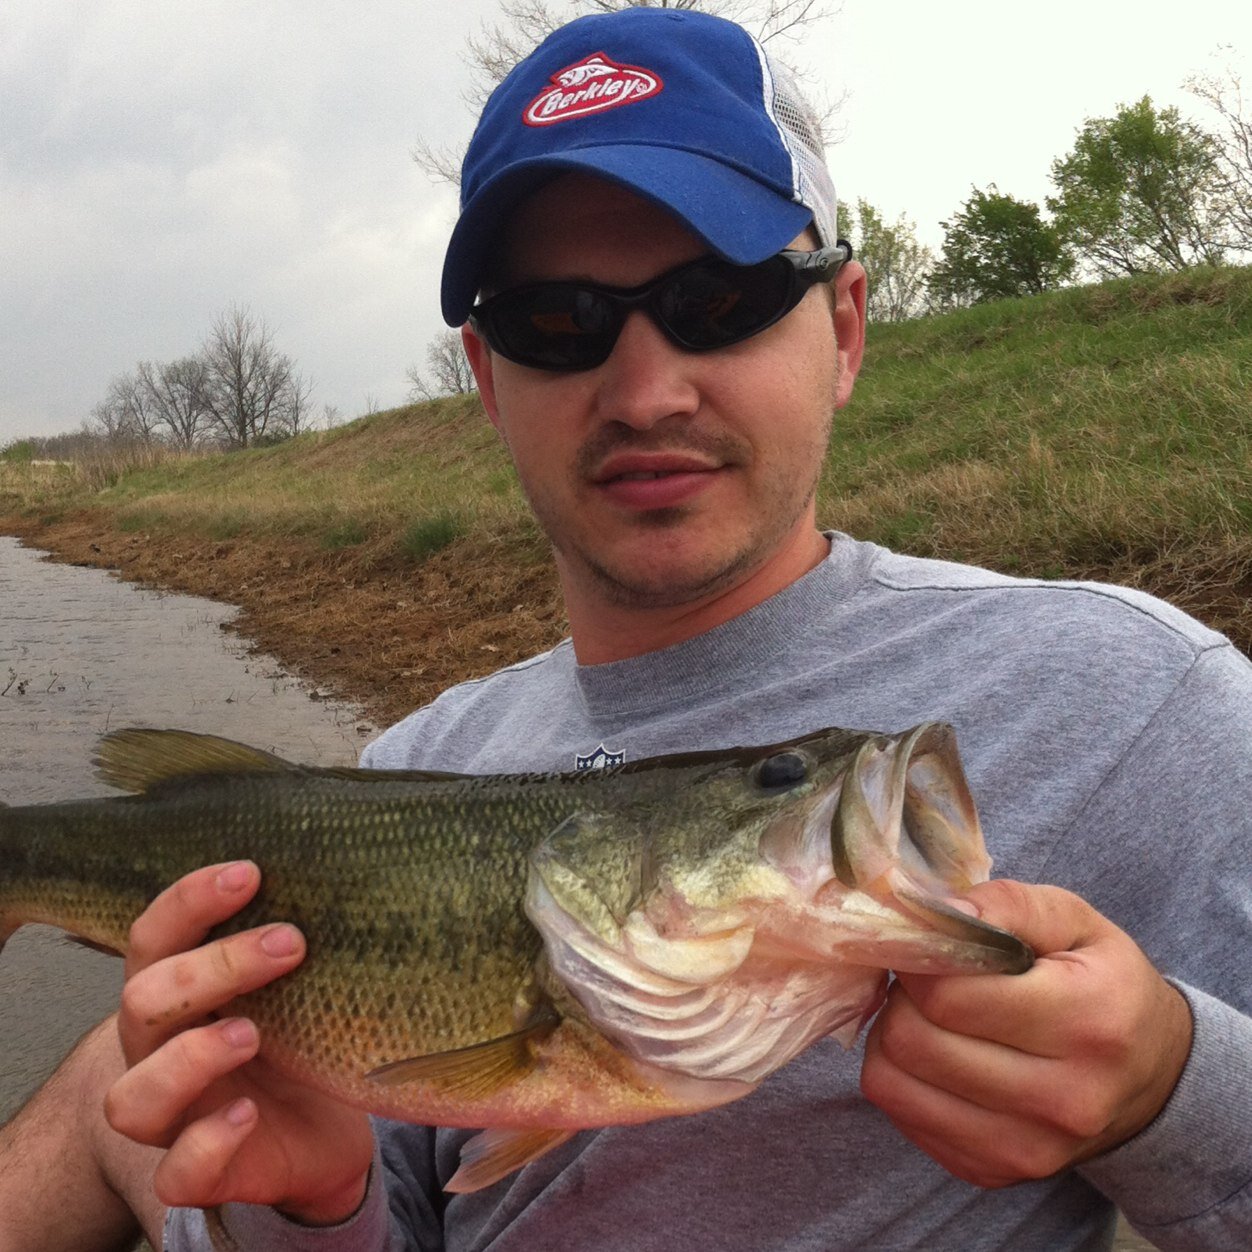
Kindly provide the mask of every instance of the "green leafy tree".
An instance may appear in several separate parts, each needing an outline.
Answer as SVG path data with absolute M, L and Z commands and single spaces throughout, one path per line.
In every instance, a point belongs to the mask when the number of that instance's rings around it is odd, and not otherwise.
M 902 215 L 889 223 L 877 209 L 864 199 L 858 199 L 854 210 L 842 204 L 838 213 L 852 244 L 856 257 L 866 269 L 869 280 L 867 311 L 870 320 L 892 322 L 905 320 L 927 310 L 926 281 L 934 261 L 932 250 L 917 241 L 914 223 Z
M 1147 271 L 1180 270 L 1196 264 L 1216 264 L 1222 260 L 1228 217 L 1215 139 L 1171 108 L 1157 110 L 1147 95 L 1135 104 L 1121 106 L 1113 118 L 1088 119 L 1079 132 L 1072 152 L 1052 164 L 1052 179 L 1059 193 L 1047 201 L 1057 223 L 1080 257 L 1100 275 L 1113 276 Z
M 985 191 L 973 189 L 971 196 L 950 220 L 941 222 L 945 235 L 941 256 L 926 284 L 936 306 L 943 308 L 1040 293 L 1060 285 L 1072 274 L 1075 262 L 1055 224 L 1044 221 L 1038 205 L 999 192 L 993 183 Z

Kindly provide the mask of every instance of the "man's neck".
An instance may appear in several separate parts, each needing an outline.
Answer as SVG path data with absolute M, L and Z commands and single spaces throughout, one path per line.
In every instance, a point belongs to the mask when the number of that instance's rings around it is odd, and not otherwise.
M 612 603 L 588 590 L 584 583 L 569 578 L 558 560 L 575 654 L 580 665 L 593 665 L 626 659 L 665 648 L 694 637 L 744 614 L 798 580 L 827 558 L 831 541 L 815 529 L 729 587 L 690 603 L 659 608 L 643 608 Z

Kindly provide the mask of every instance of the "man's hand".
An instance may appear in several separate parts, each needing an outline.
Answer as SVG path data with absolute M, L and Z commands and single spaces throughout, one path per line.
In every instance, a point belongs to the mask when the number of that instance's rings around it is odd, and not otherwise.
M 158 1196 L 168 1206 L 211 1207 L 231 1200 L 273 1206 L 309 1224 L 330 1224 L 351 1215 L 363 1198 L 373 1149 L 367 1116 L 288 1081 L 258 1056 L 260 1042 L 255 1024 L 244 1018 L 215 1019 L 213 1015 L 236 997 L 293 970 L 304 957 L 304 939 L 292 926 L 276 925 L 239 933 L 199 947 L 212 927 L 238 911 L 255 894 L 261 878 L 255 865 L 247 862 L 205 868 L 186 876 L 157 898 L 132 926 L 118 1031 L 128 1070 L 109 1090 L 104 1110 L 111 1127 L 135 1141 L 167 1149 L 153 1179 Z
M 1185 1000 L 1154 968 L 1131 938 L 1075 895 L 1058 888 L 998 880 L 978 886 L 969 894 L 984 920 L 1013 931 L 1034 948 L 1039 960 L 1029 972 L 1016 976 L 899 976 L 868 1036 L 861 1089 L 909 1139 L 956 1176 L 980 1186 L 995 1187 L 1050 1175 L 1115 1147 L 1139 1132 L 1157 1115 L 1175 1087 L 1190 1051 L 1192 1023 Z

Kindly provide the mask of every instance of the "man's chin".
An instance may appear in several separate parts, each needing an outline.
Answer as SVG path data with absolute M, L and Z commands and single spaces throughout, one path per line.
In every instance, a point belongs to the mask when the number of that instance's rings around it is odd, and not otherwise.
M 695 554 L 679 558 L 672 554 L 643 552 L 626 559 L 586 560 L 585 564 L 600 592 L 608 601 L 618 606 L 643 610 L 677 608 L 713 597 L 736 583 L 753 562 L 747 554 Z

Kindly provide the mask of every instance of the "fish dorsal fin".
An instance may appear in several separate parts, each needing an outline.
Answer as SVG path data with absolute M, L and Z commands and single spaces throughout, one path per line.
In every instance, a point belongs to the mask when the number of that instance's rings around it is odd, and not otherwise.
M 531 1044 L 548 1036 L 559 1020 L 554 1013 L 545 1012 L 541 1018 L 522 1030 L 468 1047 L 410 1058 L 381 1066 L 366 1075 L 370 1080 L 389 1086 L 419 1083 L 437 1088 L 442 1093 L 471 1099 L 486 1097 L 527 1073 L 536 1064 Z
M 130 728 L 108 734 L 102 739 L 95 761 L 98 777 L 110 785 L 129 792 L 142 793 L 157 785 L 177 778 L 208 775 L 300 772 L 300 768 L 274 755 L 222 737 L 180 730 Z
M 575 1132 L 571 1130 L 493 1128 L 473 1136 L 462 1146 L 459 1167 L 445 1187 L 449 1193 L 463 1193 L 481 1190 L 570 1139 Z

